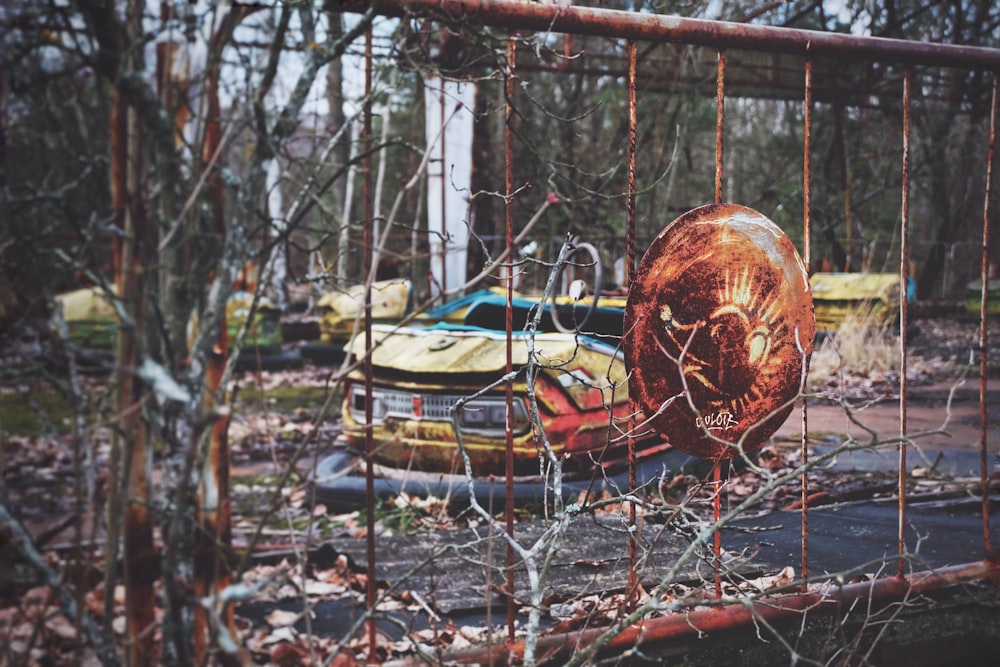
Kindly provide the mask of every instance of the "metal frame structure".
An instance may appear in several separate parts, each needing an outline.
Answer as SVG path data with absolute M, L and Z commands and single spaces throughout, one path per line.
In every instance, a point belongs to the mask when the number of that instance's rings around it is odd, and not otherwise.
M 628 161 L 626 285 L 632 279 L 637 255 L 635 225 L 636 105 L 640 42 L 707 46 L 717 52 L 715 202 L 723 202 L 723 133 L 728 72 L 742 67 L 727 57 L 728 50 L 805 58 L 804 70 L 791 69 L 796 76 L 801 73 L 800 97 L 805 108 L 803 157 L 804 263 L 810 266 L 810 146 L 813 103 L 839 94 L 836 89 L 816 84 L 817 70 L 828 62 L 889 64 L 903 67 L 902 88 L 883 89 L 880 94 L 900 94 L 903 108 L 901 258 L 906 258 L 909 229 L 910 106 L 914 67 L 952 68 L 990 73 L 993 80 L 988 144 L 981 157 L 987 182 L 982 221 L 982 305 L 979 334 L 980 456 L 984 559 L 943 570 L 907 574 L 905 567 L 907 420 L 906 381 L 907 353 L 902 335 L 899 353 L 901 365 L 898 464 L 898 527 L 899 567 L 895 576 L 824 592 L 794 591 L 751 608 L 723 606 L 697 612 L 698 616 L 666 617 L 618 627 L 609 635 L 603 630 L 589 630 L 546 638 L 536 647 L 541 655 L 567 657 L 580 647 L 599 641 L 602 652 L 621 654 L 640 643 L 668 642 L 701 629 L 751 627 L 755 617 L 774 618 L 812 608 L 817 613 L 831 612 L 856 601 L 883 602 L 910 594 L 980 579 L 1000 580 L 991 538 L 988 476 L 986 318 L 988 257 L 1000 70 L 1000 50 L 683 18 L 654 14 L 503 0 L 375 0 L 371 2 L 349 1 L 332 4 L 343 11 L 364 11 L 372 6 L 380 15 L 466 22 L 508 31 L 529 31 L 598 36 L 627 40 L 628 61 L 622 69 L 628 86 Z M 514 641 L 514 607 L 508 604 L 508 644 L 450 654 L 447 658 L 457 663 L 503 663 L 523 655 L 525 644 Z M 803 580 L 809 575 L 808 528 L 809 484 L 802 474 L 801 563 Z M 506 135 L 506 194 L 509 202 L 513 190 L 511 135 L 509 126 Z M 516 42 L 509 40 L 506 79 L 510 98 L 517 61 Z M 803 400 L 801 408 L 803 464 L 807 461 L 808 407 Z M 786 73 L 772 82 L 783 96 L 796 95 Z M 368 526 L 368 566 L 370 573 L 375 567 L 374 524 Z M 366 53 L 366 86 L 371 89 L 372 54 L 370 33 Z M 366 235 L 372 226 L 371 188 L 366 186 Z M 634 538 L 628 543 L 633 585 L 638 543 Z M 505 216 L 508 249 L 514 236 L 509 204 Z M 906 294 L 907 264 L 900 259 L 900 292 Z M 511 500 L 505 509 L 508 534 L 515 533 Z M 371 142 L 371 108 L 366 106 L 365 141 Z M 908 316 L 906 299 L 900 301 L 901 328 L 905 331 Z M 366 302 L 365 335 L 371 340 L 370 301 Z M 373 607 L 375 577 L 369 577 L 368 604 Z M 513 591 L 513 567 L 508 567 L 505 586 Z M 508 460 L 507 484 L 512 485 L 512 462 Z M 375 644 L 375 624 L 369 624 L 371 646 Z M 507 565 L 513 564 L 514 554 L 508 546 Z M 369 494 L 373 471 L 368 461 Z M 364 367 L 371 383 L 371 365 Z M 718 558 L 719 538 L 716 531 L 715 546 Z M 636 524 L 634 505 L 630 520 Z

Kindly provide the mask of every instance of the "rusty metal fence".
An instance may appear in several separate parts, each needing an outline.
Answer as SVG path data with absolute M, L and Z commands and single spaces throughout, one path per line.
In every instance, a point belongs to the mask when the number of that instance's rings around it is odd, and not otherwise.
M 903 129 L 898 160 L 902 168 L 899 291 L 906 293 L 908 245 L 910 234 L 910 123 L 914 72 L 921 68 L 938 73 L 944 68 L 985 73 L 993 79 L 987 144 L 967 159 L 978 163 L 986 195 L 981 207 L 982 233 L 980 277 L 982 284 L 978 348 L 982 550 L 971 554 L 966 563 L 930 571 L 910 572 L 906 558 L 908 422 L 907 411 L 907 347 L 901 334 L 897 463 L 898 570 L 871 581 L 847 583 L 821 590 L 806 585 L 811 576 L 809 513 L 811 490 L 805 469 L 801 474 L 801 573 L 796 582 L 763 598 L 718 604 L 671 615 L 665 606 L 655 618 L 647 617 L 651 608 L 636 609 L 636 599 L 624 599 L 619 620 L 609 627 L 593 628 L 527 639 L 515 635 L 516 613 L 512 595 L 507 595 L 507 632 L 495 645 L 444 654 L 445 662 L 502 664 L 526 658 L 559 663 L 581 659 L 579 655 L 638 655 L 639 649 L 716 629 L 741 627 L 752 634 L 754 626 L 800 617 L 807 610 L 814 614 L 835 613 L 853 604 L 875 604 L 982 579 L 997 580 L 998 574 L 991 538 L 989 417 L 987 411 L 987 316 L 990 222 L 997 214 L 992 210 L 1000 50 L 692 19 L 644 13 L 510 1 L 430 0 L 382 0 L 370 3 L 337 3 L 343 11 L 365 11 L 370 5 L 384 16 L 415 17 L 428 21 L 461 22 L 508 32 L 532 32 L 564 36 L 568 43 L 574 36 L 595 36 L 626 41 L 627 61 L 622 69 L 628 100 L 627 189 L 623 207 L 627 223 L 625 285 L 630 284 L 643 251 L 636 234 L 636 137 L 643 120 L 637 110 L 640 53 L 652 44 L 673 43 L 704 47 L 716 55 L 716 130 L 714 192 L 710 197 L 717 205 L 726 201 L 725 158 L 726 99 L 731 87 L 751 97 L 757 84 L 762 96 L 777 90 L 794 97 L 796 88 L 804 111 L 801 175 L 803 220 L 801 253 L 805 266 L 811 266 L 810 245 L 814 233 L 811 213 L 812 111 L 819 102 L 839 99 L 860 102 L 858 92 L 833 85 L 837 68 L 857 65 L 902 67 L 901 86 L 888 85 L 878 93 L 900 96 Z M 505 134 L 505 240 L 509 251 L 515 238 L 511 206 L 518 166 L 513 159 L 511 128 Z M 367 475 L 368 503 L 367 570 L 375 573 L 380 556 L 376 547 L 372 455 L 369 439 Z M 629 589 L 634 592 L 640 557 L 639 528 L 633 503 L 628 547 Z M 509 120 L 518 66 L 518 39 L 509 38 L 504 72 Z M 808 401 L 801 398 L 797 407 L 801 416 L 801 464 L 809 468 Z M 372 247 L 373 211 L 370 163 L 365 183 L 365 247 Z M 508 542 L 502 590 L 514 592 L 518 555 Z M 509 536 L 517 535 L 513 494 L 508 492 L 503 524 Z M 364 153 L 370 155 L 373 140 L 370 105 L 365 111 Z M 702 537 L 714 550 L 716 565 L 722 556 L 719 528 Z M 365 53 L 367 91 L 372 87 L 373 59 L 370 33 Z M 368 577 L 367 601 L 370 612 L 377 606 L 376 577 Z M 905 332 L 909 318 L 907 299 L 899 299 L 900 330 Z M 766 80 L 747 75 L 749 63 L 765 64 Z M 513 473 L 512 448 L 508 447 L 506 485 L 511 490 Z M 782 58 L 802 58 L 802 67 L 776 67 Z M 721 519 L 720 493 L 715 495 L 715 519 Z M 368 625 L 371 646 L 376 645 L 375 622 Z M 371 321 L 366 317 L 366 338 L 371 348 Z M 370 362 L 364 366 L 370 389 L 372 374 Z M 719 482 L 720 466 L 715 465 L 715 481 Z M 513 371 L 509 354 L 506 373 Z M 716 592 L 722 597 L 717 573 Z

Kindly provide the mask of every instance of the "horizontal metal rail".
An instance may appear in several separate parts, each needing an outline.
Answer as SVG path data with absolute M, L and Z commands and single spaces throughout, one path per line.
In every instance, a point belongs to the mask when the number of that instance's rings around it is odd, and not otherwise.
M 839 586 L 832 586 L 826 590 L 750 599 L 720 607 L 673 613 L 645 620 L 625 628 L 618 628 L 618 632 L 597 651 L 597 657 L 617 655 L 643 648 L 650 649 L 686 639 L 697 639 L 700 635 L 743 627 L 750 628 L 759 623 L 777 623 L 794 620 L 804 626 L 806 617 L 813 618 L 843 613 L 852 608 L 873 611 L 915 596 L 945 589 L 958 584 L 980 581 L 1000 582 L 1000 567 L 995 561 L 986 560 L 966 564 L 913 573 L 907 576 L 893 576 Z M 537 652 L 553 664 L 591 646 L 609 632 L 611 628 L 591 628 L 539 638 Z M 519 663 L 524 651 L 523 642 L 451 651 L 441 656 L 445 664 L 506 665 Z M 395 666 L 426 664 L 418 659 L 388 663 Z
M 673 16 L 669 15 L 583 7 L 561 7 L 511 0 L 345 0 L 331 3 L 332 7 L 347 11 L 361 12 L 373 6 L 376 13 L 391 16 L 417 15 L 455 21 L 459 20 L 516 30 L 526 30 L 680 43 L 724 49 L 740 49 L 800 55 L 806 57 L 834 57 L 841 60 L 871 60 L 880 62 L 993 71 L 1000 71 L 1000 49 L 856 35 Z

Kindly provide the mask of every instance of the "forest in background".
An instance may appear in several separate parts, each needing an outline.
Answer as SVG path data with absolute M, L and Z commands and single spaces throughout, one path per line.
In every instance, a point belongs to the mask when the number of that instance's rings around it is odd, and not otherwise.
M 410 277 L 426 297 L 430 241 L 419 177 L 426 141 L 422 99 L 428 78 L 457 77 L 476 82 L 474 164 L 468 220 L 473 237 L 469 276 L 503 251 L 506 104 L 510 101 L 515 193 L 510 202 L 516 233 L 554 192 L 560 199 L 537 228 L 525 286 L 541 287 L 563 240 L 573 234 L 595 244 L 609 266 L 625 252 L 627 127 L 624 41 L 536 33 L 518 37 L 516 95 L 507 96 L 508 34 L 464 23 L 382 18 L 371 9 L 341 13 L 339 3 L 149 3 L 9 2 L 1 9 L 0 134 L 0 315 L 4 347 L 43 339 L 48 357 L 72 356 L 63 334 L 50 324 L 55 294 L 94 284 L 115 295 L 121 330 L 102 420 L 112 428 L 111 466 L 99 480 L 92 465 L 96 444 L 83 416 L 92 406 L 73 374 L 50 378 L 79 407 L 71 446 L 81 473 L 80 498 L 108 508 L 104 562 L 131 562 L 122 575 L 132 592 L 127 663 L 148 661 L 153 592 L 161 571 L 181 574 L 164 578 L 163 662 L 184 665 L 222 640 L 190 595 L 218 596 L 228 583 L 215 544 L 231 530 L 225 513 L 198 509 L 209 482 L 226 498 L 226 357 L 235 341 L 218 340 L 226 301 L 248 263 L 259 268 L 265 293 L 285 308 L 307 307 L 322 293 L 361 283 L 368 267 L 361 173 L 378 171 L 375 210 L 389 237 L 378 261 L 384 271 Z M 899 265 L 902 66 L 820 62 L 816 84 L 830 87 L 813 107 L 812 236 L 814 267 L 894 272 Z M 985 73 L 920 67 L 914 73 L 910 166 L 910 240 L 918 300 L 962 299 L 967 282 L 978 277 L 992 78 Z M 674 216 L 712 200 L 715 171 L 715 53 L 708 48 L 642 44 L 639 70 L 636 204 L 638 245 L 643 248 Z M 775 79 L 754 83 L 775 61 L 733 51 L 725 130 L 724 198 L 765 212 L 800 246 L 803 220 L 801 77 L 789 92 Z M 987 0 L 796 2 L 581 2 L 577 5 L 956 44 L 1000 47 L 1000 9 Z M 368 97 L 358 85 L 369 30 L 376 64 Z M 113 606 L 115 570 L 108 569 L 104 605 Z M 155 466 L 170 482 L 154 492 L 148 473 Z M 187 336 L 193 312 L 204 325 L 199 336 Z M 794 80 L 803 64 L 782 62 Z M 371 128 L 362 127 L 365 109 L 371 109 Z

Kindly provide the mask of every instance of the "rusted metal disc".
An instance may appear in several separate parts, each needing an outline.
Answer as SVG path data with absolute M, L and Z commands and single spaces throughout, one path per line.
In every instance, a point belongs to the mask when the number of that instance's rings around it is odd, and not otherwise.
M 671 445 L 689 454 L 708 459 L 726 459 L 759 448 L 788 417 L 803 382 L 815 334 L 815 320 L 807 271 L 793 244 L 774 222 L 748 207 L 730 204 L 707 205 L 685 213 L 667 226 L 647 249 L 630 286 L 624 321 L 624 347 L 631 395 L 648 420 L 636 430 L 652 428 L 666 437 Z

